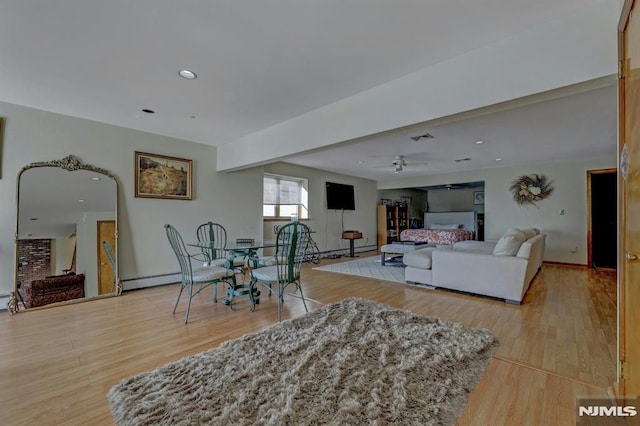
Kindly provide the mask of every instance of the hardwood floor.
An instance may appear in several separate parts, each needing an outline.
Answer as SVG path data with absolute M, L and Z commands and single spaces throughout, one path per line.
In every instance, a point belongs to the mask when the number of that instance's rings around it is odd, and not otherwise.
M 377 280 L 313 270 L 314 265 L 304 265 L 303 286 L 309 310 L 350 297 L 362 297 L 419 313 L 490 330 L 500 340 L 500 346 L 478 385 L 457 425 L 549 425 L 575 425 L 575 397 L 581 395 L 606 396 L 605 389 L 615 381 L 616 333 L 616 283 L 614 273 L 546 264 L 534 280 L 522 306 L 516 306 L 492 299 Z M 256 311 L 250 313 L 248 299 L 238 298 L 235 312 L 220 303 L 214 304 L 208 291 L 193 299 L 189 324 L 184 324 L 184 304 L 174 316 L 171 312 L 178 290 L 177 284 L 123 293 L 121 297 L 93 301 L 12 315 L 0 313 L 0 425 L 113 424 L 105 394 L 115 384 L 127 377 L 218 345 L 227 340 L 268 327 L 276 321 L 277 303 L 264 292 Z M 302 315 L 304 309 L 299 299 L 287 295 L 282 318 Z

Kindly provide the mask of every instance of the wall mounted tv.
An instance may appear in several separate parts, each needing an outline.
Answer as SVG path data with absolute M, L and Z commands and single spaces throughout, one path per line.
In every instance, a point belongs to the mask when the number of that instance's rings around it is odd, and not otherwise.
M 326 191 L 327 209 L 332 210 L 355 210 L 354 186 L 352 185 L 343 184 L 330 182 L 326 182 Z

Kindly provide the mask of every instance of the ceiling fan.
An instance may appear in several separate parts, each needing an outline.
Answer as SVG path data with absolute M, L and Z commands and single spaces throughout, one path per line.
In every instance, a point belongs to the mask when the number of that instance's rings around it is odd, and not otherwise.
M 459 189 L 468 189 L 469 187 L 464 185 L 448 184 L 447 184 L 442 187 L 448 191 Z
M 405 155 L 395 155 L 391 163 L 380 167 L 394 167 L 394 173 L 397 174 L 404 170 L 405 167 L 415 165 L 426 165 L 428 162 L 407 162 Z

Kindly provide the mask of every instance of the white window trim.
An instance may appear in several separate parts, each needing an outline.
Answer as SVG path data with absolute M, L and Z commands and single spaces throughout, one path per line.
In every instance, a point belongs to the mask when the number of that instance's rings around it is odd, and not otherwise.
M 268 173 L 263 173 L 263 206 L 268 205 L 264 203 L 264 178 L 270 178 L 278 180 L 286 180 L 292 182 L 296 182 L 300 184 L 301 191 L 300 198 L 300 202 L 297 209 L 298 213 L 298 219 L 309 219 L 308 198 L 308 179 L 298 177 Z M 264 219 L 289 220 L 291 215 L 283 216 L 279 215 L 280 208 L 280 204 L 268 204 L 275 206 L 276 216 L 263 216 Z

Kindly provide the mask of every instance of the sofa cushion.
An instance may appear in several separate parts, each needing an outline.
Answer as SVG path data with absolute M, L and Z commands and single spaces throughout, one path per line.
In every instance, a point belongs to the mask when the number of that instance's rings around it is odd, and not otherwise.
M 432 252 L 437 248 L 433 247 L 419 249 L 405 254 L 403 258 L 403 262 L 406 266 L 410 266 L 418 268 L 427 269 L 431 269 L 432 263 Z
M 457 242 L 453 244 L 453 250 L 477 253 L 481 253 L 492 254 L 496 244 L 495 242 L 490 242 L 470 240 L 468 241 L 463 241 Z
M 523 242 L 526 240 L 525 234 L 519 230 L 509 230 L 499 239 L 493 251 L 493 254 L 499 256 L 515 256 Z

